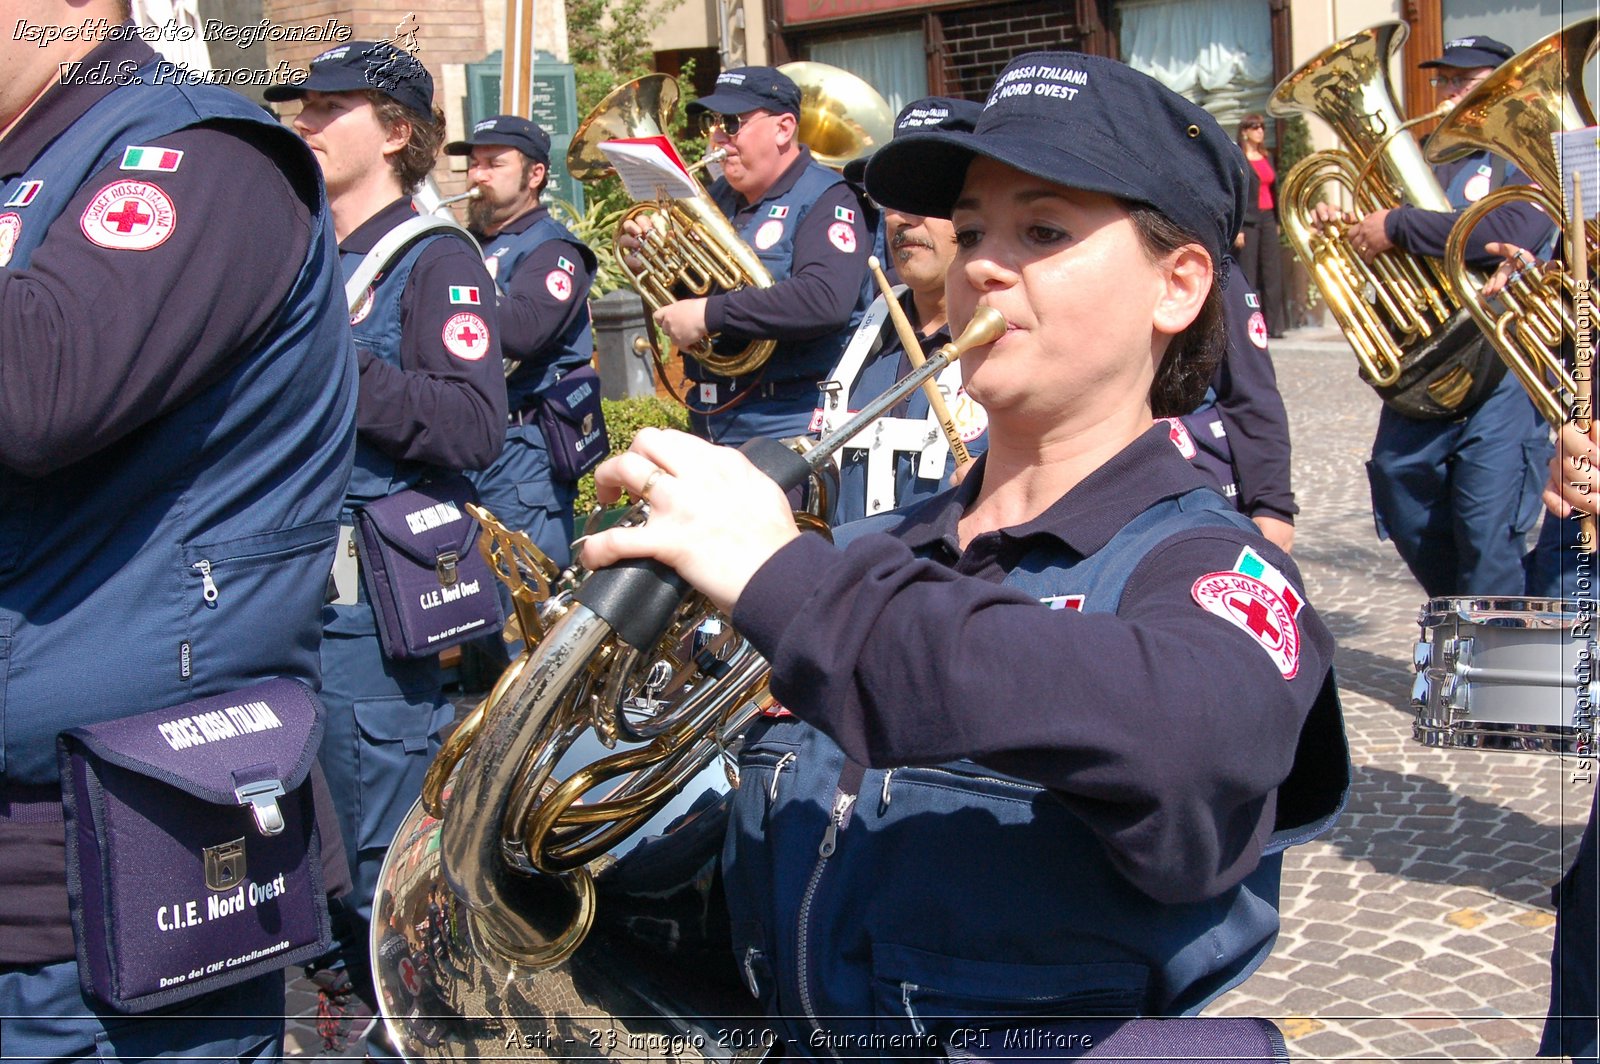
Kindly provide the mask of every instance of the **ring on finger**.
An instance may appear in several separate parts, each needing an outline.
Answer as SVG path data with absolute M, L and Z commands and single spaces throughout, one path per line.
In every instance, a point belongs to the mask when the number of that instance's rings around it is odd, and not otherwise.
M 662 476 L 666 475 L 665 470 L 657 467 L 649 474 L 641 488 L 638 497 L 648 503 L 650 493 L 655 485 L 656 481 Z

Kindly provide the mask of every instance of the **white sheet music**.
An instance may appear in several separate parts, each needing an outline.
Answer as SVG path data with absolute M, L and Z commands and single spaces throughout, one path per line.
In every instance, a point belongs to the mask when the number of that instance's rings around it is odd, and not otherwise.
M 1562 198 L 1569 211 L 1573 202 L 1573 187 L 1572 174 L 1581 174 L 1582 217 L 1589 220 L 1600 216 L 1600 126 L 1580 129 L 1552 134 L 1552 140 L 1562 178 Z
M 602 142 L 599 147 L 609 162 L 614 166 L 628 193 L 637 201 L 691 198 L 697 194 L 697 186 L 677 152 L 665 136 L 658 135 L 653 137 L 626 138 Z

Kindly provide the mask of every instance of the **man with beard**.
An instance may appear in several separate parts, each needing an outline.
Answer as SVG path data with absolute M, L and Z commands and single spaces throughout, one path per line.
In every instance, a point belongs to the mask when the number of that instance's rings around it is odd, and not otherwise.
M 862 433 L 842 451 L 840 489 L 830 523 L 839 524 L 903 506 L 939 491 L 957 465 L 925 392 L 918 389 Z M 882 216 L 886 243 L 904 287 L 896 298 L 919 337 L 924 356 L 951 340 L 945 309 L 945 277 L 957 249 L 951 222 L 887 208 Z M 824 386 L 818 426 L 824 436 L 914 368 L 881 296 L 868 310 Z M 938 130 L 971 131 L 982 108 L 977 102 L 931 96 L 909 104 L 896 116 L 894 138 Z M 984 410 L 961 389 L 961 366 L 955 363 L 936 378 L 969 453 L 981 453 L 986 444 Z M 845 177 L 858 183 L 868 163 L 862 161 L 846 166 Z
M 577 484 L 554 475 L 548 442 L 535 420 L 544 395 L 569 373 L 589 364 L 593 353 L 588 297 L 596 256 L 541 205 L 540 197 L 548 179 L 550 137 L 539 125 L 514 115 L 496 115 L 476 123 L 469 139 L 446 144 L 446 154 L 471 157 L 467 178 L 479 194 L 468 203 L 469 226 L 484 246 L 484 263 L 495 282 L 504 358 L 517 364 L 505 380 L 510 418 L 500 459 L 473 477 L 482 504 L 510 529 L 524 531 L 558 567 L 568 563 Z

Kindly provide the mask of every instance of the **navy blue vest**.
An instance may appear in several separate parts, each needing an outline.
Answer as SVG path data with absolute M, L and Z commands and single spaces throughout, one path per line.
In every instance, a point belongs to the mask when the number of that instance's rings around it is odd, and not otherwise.
M 1291 779 L 1280 789 L 1278 829 L 1258 867 L 1241 885 L 1203 903 L 1161 904 L 1142 893 L 1115 870 L 1094 833 L 1047 790 L 967 762 L 886 770 L 855 766 L 824 734 L 792 717 L 759 724 L 743 753 L 724 863 L 737 961 L 756 995 L 796 1042 L 823 1056 L 805 1016 L 827 1016 L 826 1029 L 836 1035 L 946 1035 L 963 1024 L 1005 1025 L 1007 1017 L 1191 1013 L 1243 979 L 1265 959 L 1277 932 L 1281 850 L 1325 831 L 1342 807 L 1349 774 L 1342 743 L 1308 725 Z M 1208 488 L 1159 502 L 1128 525 L 1099 552 L 1074 564 L 1048 548 L 1031 553 L 1004 581 L 1037 597 L 1082 593 L 1087 612 L 1114 612 L 1133 569 L 1151 549 L 1177 532 L 1201 526 L 1253 527 Z M 867 519 L 835 532 L 841 542 L 898 524 L 904 512 Z M 1322 725 L 1340 727 L 1331 677 L 1312 715 Z M 845 824 L 830 837 L 828 826 L 840 793 L 855 793 Z
M 811 161 L 790 189 L 762 200 L 738 232 L 741 238 L 754 250 L 776 284 L 791 277 L 795 234 L 815 203 L 829 189 L 845 180 L 840 174 Z M 864 278 L 862 289 L 847 326 L 834 333 L 804 340 L 779 340 L 760 378 L 765 384 L 796 380 L 819 381 L 825 378 L 839 358 L 875 293 L 870 276 Z M 771 208 L 787 208 L 782 236 L 767 249 L 760 249 L 754 240 L 757 232 L 771 217 Z M 735 380 L 708 372 L 696 359 L 684 358 L 687 379 L 698 381 L 723 382 Z M 710 191 L 720 208 L 731 215 L 736 194 L 720 179 Z M 747 341 L 727 341 L 742 346 Z
M 319 183 L 308 256 L 277 316 L 221 379 L 113 445 L 42 479 L 0 470 L 0 766 L 7 784 L 43 784 L 57 779 L 55 736 L 63 729 L 178 704 L 272 676 L 293 677 L 318 686 L 318 638 L 338 515 L 349 474 L 354 431 L 356 372 L 327 208 Z M 25 180 L 44 181 L 27 207 L 10 267 L 25 269 L 48 229 L 88 178 L 131 147 L 207 121 L 250 123 L 309 176 L 316 167 L 303 143 L 249 102 L 224 88 L 135 83 L 110 92 L 47 148 L 20 177 L 0 186 L 1 203 Z M 177 224 L 236 224 L 238 220 L 192 217 Z
M 402 299 L 409 276 L 423 250 L 436 239 L 455 237 L 445 231 L 426 235 L 409 246 L 391 266 L 381 272 L 373 285 L 359 300 L 351 317 L 355 345 L 397 368 L 403 368 L 401 353 Z M 347 495 L 351 504 L 359 505 L 411 487 L 421 481 L 433 468 L 425 463 L 394 458 L 357 436 L 354 468 Z M 347 281 L 356 271 L 367 254 L 358 252 L 340 252 L 341 272 Z
M 529 359 L 507 380 L 508 408 L 513 413 L 528 407 L 539 392 L 553 385 L 566 373 L 590 362 L 593 355 L 593 340 L 589 313 L 583 313 L 577 317 L 553 343 L 537 354 L 539 359 Z M 522 232 L 513 234 L 503 233 L 485 244 L 484 261 L 498 260 L 490 270 L 499 287 L 514 274 L 523 259 L 538 247 L 552 240 L 565 241 L 577 247 L 592 278 L 598 263 L 594 253 L 565 227 L 547 215 Z

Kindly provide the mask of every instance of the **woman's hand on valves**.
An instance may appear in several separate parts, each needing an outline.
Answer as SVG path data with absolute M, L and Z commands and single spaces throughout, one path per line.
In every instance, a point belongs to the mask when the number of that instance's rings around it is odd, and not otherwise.
M 597 497 L 602 505 L 615 504 L 624 492 L 649 504 L 649 519 L 641 525 L 613 528 L 586 538 L 582 550 L 582 563 L 594 570 L 629 558 L 653 558 L 672 568 L 723 611 L 730 612 L 750 579 L 779 549 L 800 535 L 784 492 L 734 448 L 716 446 L 682 432 L 645 427 L 637 434 L 629 450 L 602 463 L 596 470 Z

